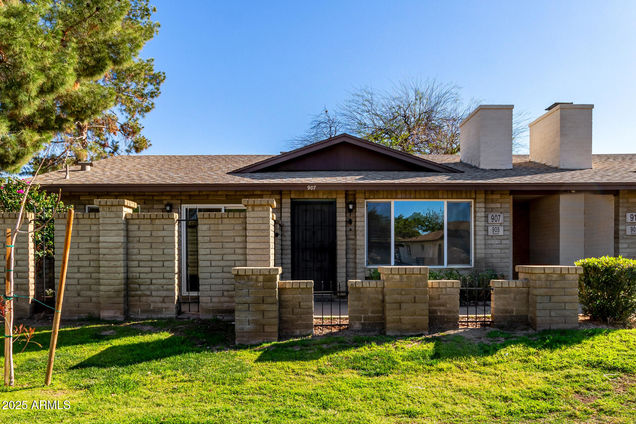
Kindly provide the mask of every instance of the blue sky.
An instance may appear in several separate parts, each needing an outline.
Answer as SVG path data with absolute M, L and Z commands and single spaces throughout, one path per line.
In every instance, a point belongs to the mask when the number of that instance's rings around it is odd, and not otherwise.
M 363 85 L 385 90 L 401 80 L 430 78 L 459 85 L 465 98 L 492 104 L 511 104 L 534 120 L 555 100 L 594 104 L 594 153 L 636 152 L 636 1 L 377 1 L 188 1 L 154 0 L 161 33 L 146 46 L 142 55 L 155 58 L 157 67 L 168 74 L 155 110 L 145 119 L 146 134 L 153 142 L 148 154 L 209 154 L 276 153 L 290 148 L 290 139 L 303 133 L 311 117 L 324 107 L 333 108 L 344 101 L 351 91 Z

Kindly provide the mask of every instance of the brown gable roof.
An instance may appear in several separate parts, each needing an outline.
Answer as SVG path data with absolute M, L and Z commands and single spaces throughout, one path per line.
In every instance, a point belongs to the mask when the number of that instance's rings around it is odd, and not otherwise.
M 360 138 L 344 133 L 331 138 L 302 147 L 258 162 L 235 170 L 235 173 L 313 171 L 417 171 L 440 172 L 462 172 L 454 168 L 428 160 L 422 157 L 409 154 Z
M 274 156 L 268 155 L 233 155 L 155 156 L 151 155 L 121 156 L 96 161 L 90 171 L 81 171 L 79 167 L 73 166 L 68 180 L 63 170 L 51 172 L 38 177 L 37 182 L 52 190 L 91 192 L 104 191 L 171 191 L 194 190 L 272 190 L 287 189 L 306 190 L 308 185 L 316 186 L 316 190 L 339 189 L 414 189 L 427 190 L 456 189 L 569 190 L 582 189 L 597 190 L 636 189 L 636 154 L 593 155 L 593 169 L 563 170 L 531 162 L 526 155 L 514 155 L 513 168 L 506 170 L 484 170 L 460 162 L 459 155 L 427 155 L 427 160 L 462 171 L 458 173 L 395 171 L 330 171 L 233 173 L 237 169 L 260 162 Z

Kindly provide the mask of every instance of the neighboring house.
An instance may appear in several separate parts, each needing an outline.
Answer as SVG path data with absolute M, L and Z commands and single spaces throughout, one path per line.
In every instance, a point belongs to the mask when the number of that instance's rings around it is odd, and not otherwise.
M 344 134 L 290 152 L 269 155 L 119 156 L 72 168 L 67 179 L 63 169 L 38 177 L 41 185 L 52 192 L 61 189 L 63 200 L 81 212 L 97 211 L 94 199 L 126 199 L 137 203 L 140 213 L 173 211 L 179 214 L 179 274 L 180 294 L 197 296 L 201 279 L 197 219 L 201 212 L 239 212 L 245 209 L 241 199 L 268 198 L 275 199 L 274 264 L 282 267 L 282 279 L 314 279 L 317 288 L 329 289 L 331 283 L 364 278 L 380 265 L 406 264 L 478 270 L 491 269 L 512 279 L 515 264 L 572 264 L 577 258 L 614 254 L 636 259 L 636 154 L 592 154 L 592 105 L 556 104 L 530 125 L 530 155 L 512 155 L 512 106 L 490 105 L 478 107 L 461 125 L 461 155 L 411 155 Z M 408 237 L 395 237 L 395 217 L 434 211 L 440 212 L 442 228 Z

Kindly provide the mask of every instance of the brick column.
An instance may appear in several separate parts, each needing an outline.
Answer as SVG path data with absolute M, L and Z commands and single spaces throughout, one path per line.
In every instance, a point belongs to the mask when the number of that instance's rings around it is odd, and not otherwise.
M 21 229 L 22 233 L 19 234 L 15 243 L 14 252 L 15 257 L 14 270 L 14 293 L 17 295 L 35 297 L 35 267 L 33 235 L 34 223 L 33 225 L 34 214 L 29 212 L 24 215 Z M 14 317 L 17 319 L 28 318 L 32 313 L 32 303 L 30 299 L 22 298 L 18 298 L 13 301 L 14 309 Z M 8 212 L 2 212 L 0 215 L 0 228 L 2 235 L 2 246 L 5 242 L 5 232 L 7 228 L 14 229 L 18 218 L 18 213 Z M 2 254 L 3 271 L 7 272 L 4 266 L 5 262 L 4 249 L 3 247 Z M 4 287 L 1 292 L 4 294 Z
M 578 286 L 579 274 L 582 274 L 582 268 L 574 266 L 526 266 L 518 265 L 516 269 L 521 280 L 527 279 L 529 283 L 529 317 L 530 323 L 535 330 L 578 328 L 578 309 L 579 305 L 578 292 Z
M 527 326 L 529 323 L 529 281 L 525 280 L 491 280 L 490 285 L 492 289 L 491 296 L 491 314 L 494 327 L 507 328 L 518 326 Z
M 348 299 L 348 304 L 349 326 L 350 330 L 377 333 L 381 332 L 385 329 L 384 302 L 384 282 L 380 280 L 349 280 L 348 285 L 349 292 Z
M 387 335 L 416 335 L 428 332 L 429 325 L 428 267 L 387 266 L 378 268 L 384 284 L 384 294 L 385 330 Z
M 278 340 L 279 320 L 278 297 L 278 284 L 281 267 L 234 267 L 232 271 L 235 281 L 235 324 L 236 344 L 256 344 Z
M 127 314 L 126 287 L 127 274 L 126 263 L 126 214 L 130 213 L 138 205 L 131 201 L 123 199 L 96 199 L 94 203 L 99 207 L 99 229 L 100 287 L 100 319 L 108 319 L 123 320 Z
M 275 199 L 243 199 L 242 203 L 246 206 L 247 210 L 246 217 L 247 265 L 255 267 L 272 267 L 274 264 L 274 223 L 272 210 L 276 205 Z
M 281 336 L 296 337 L 313 335 L 313 316 L 314 312 L 313 293 L 313 280 L 297 280 L 295 281 L 280 281 L 278 286 L 279 300 L 279 331 Z
M 430 327 L 439 330 L 453 329 L 458 328 L 459 322 L 459 301 L 460 281 L 456 280 L 428 280 L 429 300 L 429 321 Z

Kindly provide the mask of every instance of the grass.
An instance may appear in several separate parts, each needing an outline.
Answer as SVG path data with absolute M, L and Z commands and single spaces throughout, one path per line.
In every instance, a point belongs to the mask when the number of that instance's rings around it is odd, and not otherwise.
M 0 389 L 0 408 L 8 401 L 27 401 L 27 410 L 0 410 L 0 423 L 108 423 L 174 423 L 193 422 L 244 423 L 333 422 L 337 423 L 486 422 L 636 422 L 636 330 L 593 329 L 534 333 L 512 333 L 476 329 L 465 337 L 454 334 L 420 338 L 357 337 L 329 337 L 278 342 L 250 348 L 232 346 L 228 343 L 232 329 L 218 322 L 148 321 L 120 324 L 89 322 L 61 329 L 52 386 L 42 386 L 47 351 L 30 344 L 24 353 L 16 354 L 16 387 Z M 32 403 L 42 401 L 70 402 L 69 410 L 31 409 Z M 42 327 L 35 338 L 47 348 L 50 332 Z

